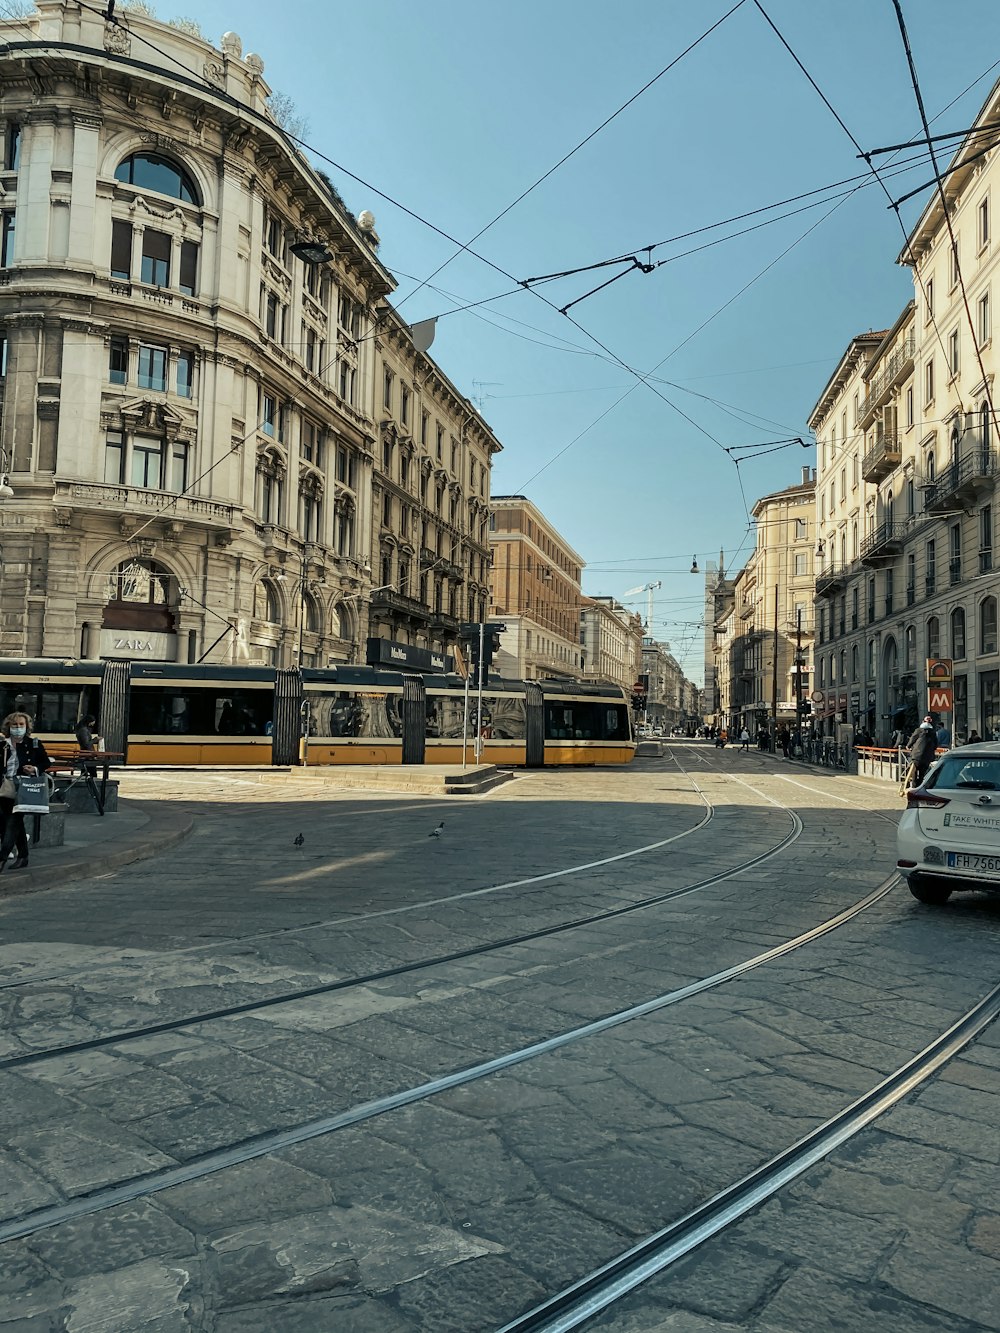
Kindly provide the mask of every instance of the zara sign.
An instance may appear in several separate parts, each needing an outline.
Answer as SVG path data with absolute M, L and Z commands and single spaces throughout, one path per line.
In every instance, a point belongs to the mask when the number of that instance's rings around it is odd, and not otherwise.
M 154 633 L 136 630 L 118 630 L 102 629 L 100 633 L 100 658 L 176 662 L 177 634 L 160 632 Z

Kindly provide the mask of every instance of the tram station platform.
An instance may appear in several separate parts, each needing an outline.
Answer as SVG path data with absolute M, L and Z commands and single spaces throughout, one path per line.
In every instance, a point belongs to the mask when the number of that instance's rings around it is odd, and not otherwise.
M 356 789 L 403 792 L 424 795 L 480 795 L 511 779 L 514 775 L 491 764 L 470 764 L 465 770 L 459 765 L 426 765 L 366 765 L 306 766 L 292 768 L 289 775 L 295 779 L 310 778 L 337 790 Z

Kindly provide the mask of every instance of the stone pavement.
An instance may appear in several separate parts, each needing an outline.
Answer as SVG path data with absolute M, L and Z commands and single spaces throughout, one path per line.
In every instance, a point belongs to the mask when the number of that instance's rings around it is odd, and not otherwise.
M 676 747 L 624 770 L 524 774 L 482 799 L 326 792 L 313 782 L 261 782 L 240 774 L 127 775 L 126 786 L 196 824 L 169 856 L 144 860 L 75 886 L 0 903 L 0 1058 L 18 1062 L 0 1071 L 0 1222 L 160 1171 L 384 1097 L 641 1002 L 758 954 L 854 904 L 892 872 L 894 798 L 844 775 L 784 770 L 704 747 Z M 500 1073 L 0 1245 L 0 1333 L 330 1333 L 487 1333 L 772 1156 L 922 1048 L 994 984 L 1000 936 L 1000 905 L 969 898 L 933 911 L 896 889 L 846 925 L 727 984 Z M 614 1313 L 618 1333 L 790 1333 L 1000 1329 L 992 1304 L 997 1285 L 995 1029 L 944 1072 L 777 1200 Z M 337 990 L 329 984 L 591 916 L 589 924 Z M 628 914 L 602 915 L 727 871 L 795 834 L 774 858 L 688 894 Z M 92 1048 L 34 1059 L 31 1052 L 82 1042 Z M 249 1011 L 193 1022 L 195 1015 L 243 1004 Z M 319 986 L 326 989 L 264 1008 L 261 1002 Z M 130 1027 L 161 1027 L 127 1040 Z
M 65 840 L 61 847 L 30 846 L 29 867 L 19 871 L 5 870 L 0 877 L 0 898 L 32 893 L 57 887 L 65 887 L 148 857 L 154 857 L 175 845 L 191 831 L 194 821 L 192 813 L 174 810 L 161 802 L 122 800 L 119 809 L 99 816 L 95 809 L 82 812 L 67 811 L 65 818 Z M 28 820 L 29 840 L 32 829 Z

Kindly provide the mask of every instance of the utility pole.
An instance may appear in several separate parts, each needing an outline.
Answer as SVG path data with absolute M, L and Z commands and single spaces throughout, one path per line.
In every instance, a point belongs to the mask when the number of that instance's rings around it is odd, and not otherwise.
M 772 704 L 771 708 L 772 718 L 772 735 L 774 739 L 775 753 L 777 749 L 777 712 L 778 690 L 778 655 L 779 635 L 778 618 L 779 596 L 779 586 L 776 582 L 774 589 L 774 618 L 773 651 Z
M 796 611 L 795 693 L 796 729 L 801 739 L 802 733 L 802 699 L 801 695 L 803 662 L 802 657 L 801 642 L 802 626 L 801 621 L 802 617 L 801 606 Z

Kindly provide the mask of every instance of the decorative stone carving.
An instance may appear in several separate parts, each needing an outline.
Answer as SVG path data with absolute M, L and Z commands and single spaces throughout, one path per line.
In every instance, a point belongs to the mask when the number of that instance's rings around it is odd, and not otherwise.
M 164 540 L 171 543 L 176 543 L 183 534 L 184 528 L 184 523 L 178 520 L 170 520 L 165 526 L 163 534 Z
M 234 532 L 230 529 L 225 529 L 215 533 L 214 538 L 214 543 L 217 548 L 228 548 L 232 543 L 235 536 Z
M 61 507 L 55 507 L 53 511 L 54 516 L 57 526 L 64 528 L 70 527 L 73 519 L 73 513 L 72 509 Z
M 246 57 L 245 62 L 249 69 L 258 76 L 262 76 L 264 71 L 264 61 L 257 53 L 249 53 Z
M 127 56 L 131 55 L 131 37 L 126 19 L 122 18 L 113 21 L 105 21 L 104 48 L 110 54 Z
M 240 58 L 242 55 L 242 41 L 238 34 L 232 31 L 228 31 L 222 35 L 220 46 L 224 55 L 231 58 Z
M 209 60 L 203 64 L 203 76 L 207 81 L 220 90 L 224 90 L 226 82 L 226 73 L 224 65 L 222 63 Z

